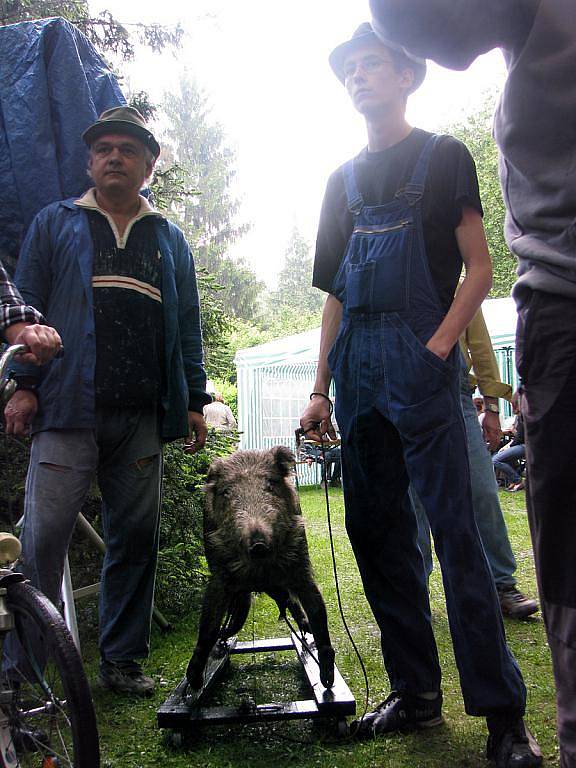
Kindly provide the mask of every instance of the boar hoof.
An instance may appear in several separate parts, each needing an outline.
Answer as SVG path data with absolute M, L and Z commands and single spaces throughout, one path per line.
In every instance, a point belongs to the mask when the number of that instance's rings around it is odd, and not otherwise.
M 196 691 L 201 689 L 203 685 L 203 667 L 199 667 L 195 662 L 191 661 L 188 666 L 187 670 L 186 675 L 187 680 L 191 688 Z
M 334 682 L 335 656 L 335 650 L 330 646 L 321 646 L 318 650 L 318 654 L 320 673 L 320 679 L 325 688 L 329 689 L 333 687 Z

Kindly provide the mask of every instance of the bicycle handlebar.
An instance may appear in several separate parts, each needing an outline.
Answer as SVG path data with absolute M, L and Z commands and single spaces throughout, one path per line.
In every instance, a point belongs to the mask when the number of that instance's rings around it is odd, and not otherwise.
M 4 352 L 0 358 L 0 392 L 2 391 L 5 377 L 6 377 L 6 370 L 14 357 L 19 354 L 29 351 L 27 346 L 22 344 L 16 344 L 8 347 Z

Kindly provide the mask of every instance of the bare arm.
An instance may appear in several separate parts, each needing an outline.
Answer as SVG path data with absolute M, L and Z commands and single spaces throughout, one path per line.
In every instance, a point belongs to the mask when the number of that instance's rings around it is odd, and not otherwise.
M 342 317 L 342 304 L 334 296 L 328 294 L 323 310 L 318 367 L 313 391 L 328 395 L 332 377 L 327 358 L 336 338 Z M 320 441 L 325 434 L 332 439 L 336 439 L 336 434 L 330 418 L 330 412 L 328 400 L 324 397 L 315 394 L 311 399 L 300 420 L 300 425 L 309 438 Z
M 374 28 L 378 33 L 403 45 L 414 54 L 431 59 L 444 66 L 455 69 L 466 69 L 476 57 L 494 48 L 501 47 L 509 50 L 522 46 L 533 23 L 539 0 L 464 0 L 370 0 Z
M 446 359 L 461 335 L 472 320 L 490 289 L 492 282 L 492 267 L 481 216 L 476 210 L 470 207 L 464 207 L 461 221 L 456 230 L 456 237 L 460 252 L 466 268 L 466 275 L 444 320 L 426 346 L 439 357 Z

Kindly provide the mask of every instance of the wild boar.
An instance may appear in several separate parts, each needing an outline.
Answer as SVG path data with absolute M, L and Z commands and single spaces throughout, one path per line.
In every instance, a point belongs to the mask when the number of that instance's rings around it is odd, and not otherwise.
M 202 687 L 204 669 L 211 650 L 219 638 L 226 639 L 237 633 L 244 624 L 249 612 L 253 592 L 264 592 L 277 602 L 281 618 L 289 609 L 301 631 L 312 633 L 316 646 L 322 684 L 327 688 L 332 687 L 334 679 L 334 651 L 330 642 L 325 604 L 313 576 L 299 500 L 292 481 L 294 457 L 288 448 L 276 447 L 266 451 L 239 451 L 227 458 L 214 461 L 209 470 L 205 487 L 204 530 L 205 551 L 211 574 L 204 596 L 197 645 L 187 669 L 187 678 L 191 687 L 196 690 Z

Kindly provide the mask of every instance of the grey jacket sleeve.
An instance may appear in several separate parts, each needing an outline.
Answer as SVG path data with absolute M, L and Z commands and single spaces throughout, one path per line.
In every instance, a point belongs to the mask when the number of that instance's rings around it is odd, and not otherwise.
M 378 35 L 403 45 L 411 52 L 424 58 L 430 58 L 443 66 L 455 69 L 466 69 L 476 57 L 494 48 L 515 49 L 523 44 L 532 25 L 540 0 L 370 0 L 374 28 Z

